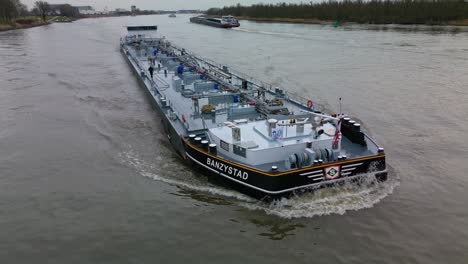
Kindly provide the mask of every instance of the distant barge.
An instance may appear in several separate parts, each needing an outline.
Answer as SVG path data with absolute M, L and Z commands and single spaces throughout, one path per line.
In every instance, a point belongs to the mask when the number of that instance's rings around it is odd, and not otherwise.
M 384 149 L 363 132 L 359 124 L 343 113 L 329 115 L 316 103 L 233 70 L 197 56 L 163 38 L 150 35 L 157 27 L 128 27 L 129 34 L 121 39 L 121 50 L 137 77 L 162 121 L 165 133 L 178 154 L 191 165 L 201 170 L 215 180 L 257 198 L 287 196 L 366 177 L 374 177 L 381 182 L 387 179 L 387 173 Z
M 195 16 L 197 17 L 192 17 L 190 18 L 190 22 L 195 23 L 202 24 L 215 27 L 224 28 L 228 28 L 239 27 L 240 25 L 237 19 L 236 19 L 232 16 L 224 16 L 220 18 L 214 18 L 202 16 Z

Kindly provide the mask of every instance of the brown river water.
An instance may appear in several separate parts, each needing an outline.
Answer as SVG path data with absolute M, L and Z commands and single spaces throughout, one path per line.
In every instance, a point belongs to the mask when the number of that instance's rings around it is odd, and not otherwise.
M 468 144 L 464 137 L 468 130 L 468 30 L 460 28 L 332 26 L 242 22 L 240 29 L 226 30 L 188 23 L 188 15 L 175 18 L 164 16 L 144 16 L 79 20 L 75 22 L 0 33 L 0 263 L 331 263 L 468 263 Z M 343 110 L 360 118 L 367 130 L 385 148 L 390 172 L 388 181 L 377 185 L 348 185 L 269 203 L 257 201 L 234 191 L 210 184 L 204 175 L 193 171 L 174 153 L 163 132 L 161 124 L 119 50 L 119 39 L 124 33 L 124 25 L 158 24 L 160 33 L 177 44 L 202 56 L 227 65 L 325 104 L 330 109 L 337 109 L 338 98 L 343 97 Z

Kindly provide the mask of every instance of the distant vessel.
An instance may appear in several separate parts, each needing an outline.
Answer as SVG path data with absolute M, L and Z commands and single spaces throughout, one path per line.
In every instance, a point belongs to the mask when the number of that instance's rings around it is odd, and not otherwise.
M 213 179 L 256 198 L 287 196 L 366 177 L 373 177 L 381 181 L 387 180 L 387 173 L 384 149 L 362 131 L 361 125 L 343 113 L 330 115 L 324 112 L 323 107 L 310 100 L 270 85 L 229 68 L 199 57 L 168 41 L 163 37 L 151 36 L 157 26 L 128 27 L 128 35 L 121 39 L 121 50 L 160 117 L 169 140 L 179 155 L 191 165 L 201 170 Z
M 236 19 L 232 16 L 223 16 L 220 18 L 214 18 L 203 16 L 195 16 L 197 17 L 192 17 L 190 18 L 190 22 L 195 23 L 207 25 L 215 27 L 224 28 L 226 28 L 239 27 L 240 25 L 237 19 Z
M 176 17 L 176 14 L 175 13 L 171 13 L 169 16 L 169 17 L 174 18 Z

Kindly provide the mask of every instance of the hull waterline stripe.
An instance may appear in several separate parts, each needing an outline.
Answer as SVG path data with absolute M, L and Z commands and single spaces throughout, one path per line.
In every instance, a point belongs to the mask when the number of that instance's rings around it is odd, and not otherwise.
M 219 171 L 212 169 L 214 168 L 209 167 L 195 159 L 186 152 L 186 155 L 191 159 L 200 165 L 204 167 L 217 174 L 220 174 L 220 172 L 217 172 Z
M 271 191 L 260 188 L 244 182 L 232 178 L 207 166 L 194 158 L 186 152 L 186 154 L 189 158 L 205 168 L 206 168 L 226 178 L 241 184 L 262 192 L 269 194 L 279 194 L 296 190 L 315 186 L 319 186 L 324 183 L 331 184 L 341 181 L 349 179 L 352 179 L 360 177 L 359 175 L 354 176 L 345 178 L 341 178 L 334 180 L 327 181 L 322 183 L 316 183 L 298 186 L 278 191 Z M 379 172 L 383 172 L 385 171 L 381 171 Z
M 309 168 L 298 169 L 286 172 L 272 174 L 252 168 L 241 165 L 216 156 L 214 156 L 206 152 L 200 150 L 196 148 L 189 143 L 182 137 L 181 136 L 181 140 L 188 146 L 198 152 L 213 158 L 219 161 L 225 162 L 231 165 L 235 166 L 251 171 L 267 176 L 280 176 L 289 174 L 293 174 L 298 172 L 305 171 L 311 169 L 311 167 Z M 368 157 L 349 160 L 348 159 L 346 163 L 350 163 L 358 161 L 371 160 L 369 159 L 383 158 L 386 156 L 384 155 L 376 155 L 378 156 L 374 156 Z M 330 163 L 315 167 L 313 167 L 314 170 L 320 168 L 322 168 L 335 165 L 343 164 L 343 162 L 333 162 L 335 163 Z M 355 166 L 363 164 L 364 163 L 356 163 L 358 164 L 344 165 L 347 166 Z
M 316 176 L 309 176 L 307 177 L 313 180 L 319 178 L 323 178 L 323 175 L 320 175 Z
M 304 176 L 316 174 L 323 174 L 323 171 L 321 170 L 317 171 L 315 171 L 304 173 L 299 174 L 302 176 Z
M 356 166 L 362 165 L 364 163 L 354 163 L 356 164 L 351 164 L 342 166 L 342 169 L 345 168 Z
M 272 194 L 281 193 L 281 191 L 279 192 L 269 191 L 252 185 L 232 178 L 228 176 L 213 169 L 202 163 L 194 158 L 189 154 L 186 151 L 186 155 L 191 159 L 197 163 L 205 168 L 209 169 L 211 171 L 215 172 L 215 173 L 231 180 L 249 187 L 265 193 Z
M 314 175 L 307 176 L 308 178 L 312 178 L 323 177 L 323 172 L 322 174 Z
M 321 178 L 313 178 L 312 181 L 317 181 L 326 179 L 323 177 L 319 177 Z

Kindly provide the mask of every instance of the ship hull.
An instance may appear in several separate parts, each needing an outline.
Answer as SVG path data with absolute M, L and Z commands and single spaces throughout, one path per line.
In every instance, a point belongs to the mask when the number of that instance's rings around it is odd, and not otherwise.
M 214 27 L 223 28 L 230 28 L 237 27 L 240 25 L 236 24 L 238 25 L 223 24 L 205 19 L 203 18 L 192 17 L 191 19 L 190 17 L 190 22 L 200 24 L 206 25 Z
M 171 124 L 169 120 L 165 114 L 161 105 L 155 99 L 151 91 L 144 82 L 136 65 L 132 62 L 130 58 L 123 49 L 121 49 L 122 53 L 123 53 L 124 57 L 131 68 L 137 79 L 140 86 L 142 86 L 145 93 L 153 108 L 157 114 L 161 121 L 162 126 L 167 137 L 171 144 L 175 150 L 182 158 L 186 159 L 184 146 L 179 134 Z
M 385 166 L 385 155 L 380 155 L 357 159 L 351 159 L 338 162 L 298 169 L 286 172 L 266 172 L 257 170 L 214 156 L 200 148 L 183 139 L 186 152 L 186 157 L 205 174 L 215 177 L 215 180 L 231 187 L 250 196 L 260 199 L 267 197 L 273 198 L 286 197 L 296 194 L 315 190 L 321 188 L 359 180 L 364 177 L 374 177 L 381 182 L 387 180 L 387 172 Z M 326 173 L 329 168 L 335 168 L 338 167 L 339 175 L 334 176 L 333 179 L 328 179 Z

